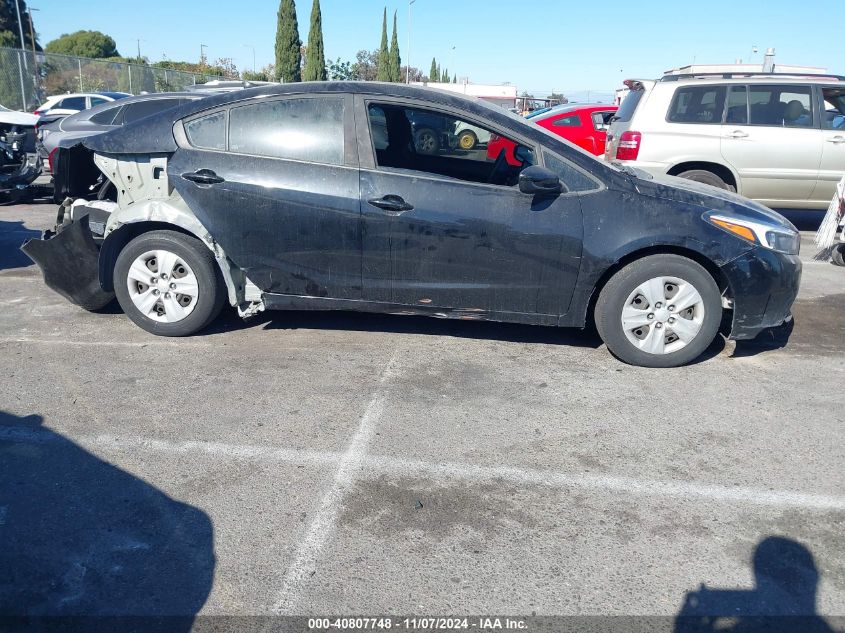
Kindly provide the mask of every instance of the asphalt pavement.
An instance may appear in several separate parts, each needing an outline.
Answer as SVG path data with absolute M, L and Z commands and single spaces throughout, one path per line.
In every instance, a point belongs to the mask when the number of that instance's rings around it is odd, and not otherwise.
M 96 315 L 79 309 L 45 287 L 38 271 L 16 248 L 55 220 L 53 204 L 0 206 L 0 544 L 0 614 L 180 614 L 183 615 L 366 614 L 658 615 L 670 631 L 676 615 L 704 610 L 845 617 L 845 357 L 845 269 L 814 261 L 810 232 L 804 233 L 804 276 L 793 327 L 749 343 L 716 343 L 697 364 L 674 370 L 651 370 L 622 365 L 588 332 L 486 323 L 358 314 L 271 313 L 243 322 L 228 310 L 203 334 L 182 340 L 157 338 L 137 328 L 114 306 Z

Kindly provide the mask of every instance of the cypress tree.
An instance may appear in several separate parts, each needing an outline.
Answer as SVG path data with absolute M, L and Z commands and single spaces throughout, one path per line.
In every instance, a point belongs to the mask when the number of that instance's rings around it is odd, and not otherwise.
M 287 83 L 301 81 L 301 41 L 299 36 L 295 5 L 294 0 L 281 0 L 278 12 L 278 21 L 275 48 L 276 60 L 276 79 Z
M 313 0 L 308 41 L 306 51 L 305 65 L 303 70 L 302 77 L 303 81 L 322 81 L 327 80 L 322 29 L 321 18 L 321 13 L 319 0 Z
M 429 81 L 434 82 L 438 81 L 439 77 L 438 69 L 435 57 L 432 60 L 431 67 L 429 73 Z
M 449 72 L 448 74 L 448 69 L 444 69 L 440 80 L 444 83 L 449 83 L 450 81 Z
M 389 79 L 393 82 L 402 82 L 401 69 L 401 59 L 399 49 L 397 30 L 397 12 L 394 12 L 393 28 L 389 56 L 389 63 L 391 78 Z
M 377 80 L 387 82 L 391 81 L 390 62 L 389 55 L 386 18 L 386 8 L 385 6 L 383 17 L 383 23 L 381 41 L 378 58 Z

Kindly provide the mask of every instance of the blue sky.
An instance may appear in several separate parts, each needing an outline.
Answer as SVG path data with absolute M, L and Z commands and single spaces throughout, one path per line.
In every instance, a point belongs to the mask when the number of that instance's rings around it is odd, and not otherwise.
M 427 72 L 433 56 L 452 72 L 478 83 L 512 83 L 535 94 L 556 90 L 584 97 L 584 91 L 608 95 L 627 77 L 655 77 L 668 68 L 689 63 L 730 63 L 740 58 L 747 62 L 754 44 L 760 49 L 751 61 L 759 61 L 766 47 L 775 47 L 779 63 L 825 66 L 829 71 L 845 75 L 845 59 L 835 25 L 818 16 L 841 16 L 839 3 L 831 0 L 812 1 L 796 7 L 794 2 L 770 0 L 765 3 L 712 0 L 706 3 L 633 1 L 581 2 L 552 0 L 528 3 L 515 0 L 416 0 L 413 6 L 411 64 Z M 35 24 L 42 45 L 61 34 L 81 29 L 101 30 L 114 38 L 122 55 L 134 55 L 139 37 L 142 54 L 154 61 L 163 58 L 197 61 L 203 43 L 210 58 L 233 57 L 239 69 L 251 68 L 254 45 L 258 68 L 272 61 L 278 0 L 182 0 L 131 2 L 101 0 L 29 0 L 35 11 Z M 408 0 L 321 0 L 326 57 L 352 60 L 357 50 L 379 46 L 382 8 L 386 5 L 390 15 L 397 9 L 402 63 L 408 60 Z M 301 38 L 306 41 L 312 0 L 296 0 Z

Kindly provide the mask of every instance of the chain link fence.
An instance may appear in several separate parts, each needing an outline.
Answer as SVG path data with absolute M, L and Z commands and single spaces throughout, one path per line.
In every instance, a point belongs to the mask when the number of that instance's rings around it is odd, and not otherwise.
M 31 111 L 45 101 L 48 96 L 70 92 L 94 92 L 115 91 L 135 94 L 184 90 L 191 86 L 222 77 L 154 67 L 142 64 L 134 64 L 28 51 L 10 48 L 0 48 L 0 105 L 10 109 Z

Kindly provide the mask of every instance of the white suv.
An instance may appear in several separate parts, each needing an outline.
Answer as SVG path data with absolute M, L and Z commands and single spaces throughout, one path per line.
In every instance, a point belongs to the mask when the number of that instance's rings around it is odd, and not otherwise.
M 675 175 L 730 190 L 774 208 L 824 209 L 829 205 L 837 183 L 845 172 L 845 77 L 821 75 L 805 76 L 778 74 L 735 75 L 719 73 L 715 75 L 668 75 L 659 80 L 629 80 L 625 82 L 630 91 L 613 120 L 607 138 L 605 159 L 628 163 L 652 173 Z

